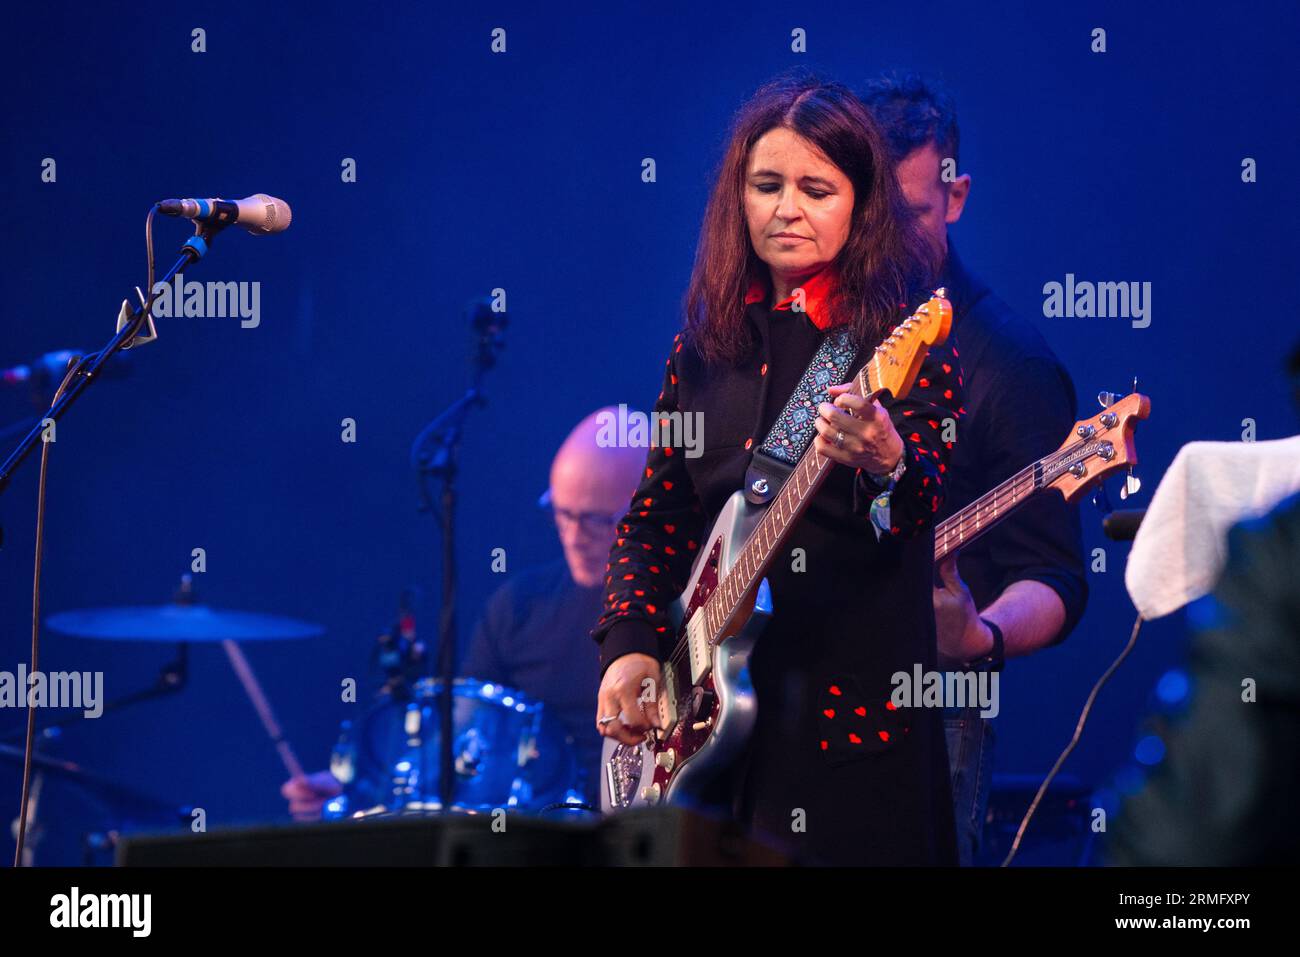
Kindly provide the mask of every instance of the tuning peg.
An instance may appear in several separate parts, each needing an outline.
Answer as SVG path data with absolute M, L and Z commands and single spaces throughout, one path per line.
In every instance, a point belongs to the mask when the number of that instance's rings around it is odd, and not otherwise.
M 1130 468 L 1126 477 L 1124 486 L 1120 492 L 1121 499 L 1125 500 L 1129 497 L 1136 494 L 1141 489 L 1141 483 L 1134 472 L 1133 468 Z
M 1108 408 L 1113 404 L 1119 400 L 1121 396 L 1115 393 L 1108 391 L 1103 391 L 1098 393 L 1097 400 L 1102 409 Z

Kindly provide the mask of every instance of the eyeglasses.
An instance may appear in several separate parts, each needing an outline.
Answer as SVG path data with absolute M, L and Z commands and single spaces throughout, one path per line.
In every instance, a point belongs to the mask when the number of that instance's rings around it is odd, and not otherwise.
M 612 513 L 594 512 L 578 512 L 554 506 L 549 488 L 538 500 L 538 506 L 552 515 L 557 525 L 570 525 L 577 524 L 584 533 L 591 535 L 603 535 L 611 532 L 623 516 L 623 512 Z

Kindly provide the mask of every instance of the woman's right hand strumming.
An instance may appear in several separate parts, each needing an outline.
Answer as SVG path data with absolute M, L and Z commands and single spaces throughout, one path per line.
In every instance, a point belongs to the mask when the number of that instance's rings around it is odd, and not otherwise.
M 661 675 L 659 662 L 653 656 L 637 653 L 620 656 L 611 663 L 605 673 L 598 692 L 596 727 L 601 735 L 614 738 L 624 744 L 633 745 L 640 743 L 650 727 L 659 727 L 657 697 Z

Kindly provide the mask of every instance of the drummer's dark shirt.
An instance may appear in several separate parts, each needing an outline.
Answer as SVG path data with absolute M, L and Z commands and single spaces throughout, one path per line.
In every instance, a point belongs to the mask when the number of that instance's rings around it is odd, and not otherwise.
M 596 698 L 600 677 L 600 663 L 592 649 L 588 631 L 602 610 L 602 587 L 584 588 L 574 582 L 564 561 L 515 574 L 492 595 L 477 625 L 464 660 L 458 670 L 461 675 L 499 682 L 541 702 L 574 738 L 582 768 L 587 769 L 588 797 L 596 797 L 601 740 L 594 727 Z

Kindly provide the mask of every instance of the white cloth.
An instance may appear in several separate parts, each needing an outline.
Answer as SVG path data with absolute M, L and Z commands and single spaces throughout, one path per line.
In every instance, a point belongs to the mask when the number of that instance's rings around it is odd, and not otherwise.
M 1208 593 L 1216 583 L 1226 559 L 1227 531 L 1236 523 L 1269 512 L 1279 501 L 1300 489 L 1300 435 L 1281 440 L 1254 442 L 1191 442 L 1182 448 L 1159 484 L 1134 541 L 1125 574 L 1126 586 L 1135 606 L 1146 620 L 1161 617 Z

